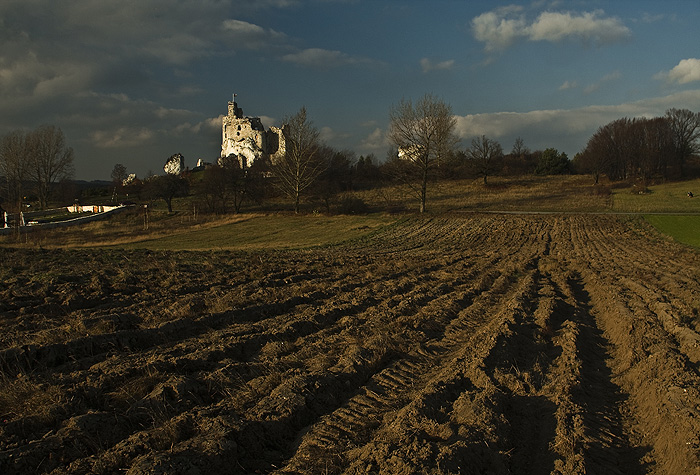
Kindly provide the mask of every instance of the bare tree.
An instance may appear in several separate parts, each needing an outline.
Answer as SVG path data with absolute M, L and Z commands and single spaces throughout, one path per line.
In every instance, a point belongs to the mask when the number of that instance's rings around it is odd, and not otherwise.
M 204 172 L 203 177 L 196 190 L 197 194 L 203 198 L 209 209 L 215 213 L 227 213 L 231 204 L 235 213 L 239 213 L 244 199 L 248 191 L 248 186 L 255 169 L 251 167 L 241 168 L 238 156 L 230 155 L 220 160 L 218 164 L 207 167 Z M 255 161 L 253 165 L 259 162 Z
M 187 180 L 179 175 L 171 174 L 167 174 L 163 176 L 153 176 L 146 180 L 147 195 L 151 198 L 158 198 L 163 199 L 167 206 L 169 213 L 172 213 L 172 202 L 174 198 L 183 197 L 187 196 L 189 192 L 189 184 Z
M 27 139 L 27 134 L 19 130 L 10 133 L 2 138 L 0 142 L 0 174 L 2 174 L 5 180 L 5 196 L 7 200 L 12 208 L 16 207 L 16 211 L 20 211 L 23 197 L 24 187 L 29 175 L 29 167 L 30 163 L 28 159 L 31 153 L 29 149 L 30 145 Z
M 64 135 L 60 128 L 50 125 L 43 125 L 29 135 L 28 139 L 31 143 L 32 156 L 30 160 L 31 165 L 29 171 L 30 178 L 35 182 L 40 206 L 43 210 L 47 206 L 51 187 L 56 182 L 72 176 L 73 172 L 73 148 L 66 147 Z
M 675 149 L 676 161 L 680 168 L 681 174 L 683 174 L 685 161 L 692 155 L 700 151 L 700 145 L 698 141 L 700 138 L 700 113 L 694 113 L 686 109 L 674 109 L 667 110 L 666 116 L 673 135 Z
M 408 175 L 417 179 L 418 185 L 417 191 L 419 196 L 420 212 L 425 212 L 426 207 L 427 185 L 431 171 L 445 161 L 454 148 L 458 140 L 454 133 L 456 119 L 453 115 L 451 107 L 443 101 L 430 94 L 426 94 L 414 105 L 411 100 L 403 100 L 390 110 L 390 126 L 388 136 L 391 141 L 398 149 L 398 157 L 408 163 L 413 172 Z
M 354 162 L 354 153 L 346 150 L 338 151 L 326 145 L 322 145 L 319 152 L 320 157 L 325 163 L 324 171 L 319 177 L 314 186 L 312 191 L 314 198 L 320 200 L 329 214 L 331 211 L 331 204 L 339 197 L 342 192 L 349 191 L 352 187 L 352 174 Z
M 483 135 L 479 138 L 472 139 L 470 148 L 466 152 L 467 157 L 471 162 L 471 164 L 476 173 L 483 178 L 483 184 L 487 185 L 488 176 L 495 174 L 499 169 L 501 161 L 503 157 L 503 153 L 501 145 L 496 141 L 488 138 Z
M 522 159 L 524 156 L 530 153 L 530 150 L 525 146 L 524 141 L 521 137 L 517 137 L 514 143 L 511 154 L 515 157 Z
M 596 133 L 589 139 L 585 149 L 574 157 L 574 162 L 577 172 L 590 173 L 594 179 L 594 184 L 599 184 L 600 176 L 608 171 L 610 167 L 610 162 L 612 159 L 607 152 L 608 140 L 604 127 L 600 127 Z
M 605 174 L 612 180 L 620 180 L 641 179 L 645 185 L 655 176 L 668 177 L 671 170 L 682 175 L 682 162 L 678 157 L 678 142 L 669 117 L 658 117 L 656 118 L 624 118 L 613 121 L 599 128 L 589 140 L 585 148 L 575 159 L 576 168 L 580 171 L 593 173 L 596 185 L 600 175 Z M 692 146 L 687 150 L 693 150 Z
M 650 119 L 639 119 L 635 121 L 635 137 L 638 142 L 637 159 L 636 163 L 638 177 L 643 179 L 645 187 L 655 174 L 660 174 L 663 178 L 668 178 L 668 169 L 674 155 L 674 141 L 670 121 L 662 117 Z M 681 167 L 682 163 L 676 163 Z
M 111 173 L 111 177 L 113 182 L 115 186 L 122 186 L 124 181 L 127 177 L 127 169 L 122 163 L 116 163 Z
M 299 213 L 300 198 L 303 192 L 310 187 L 324 170 L 326 164 L 319 157 L 319 132 L 308 118 L 306 108 L 302 107 L 294 116 L 285 119 L 283 128 L 286 141 L 286 153 L 284 157 L 275 161 L 271 164 L 272 171 L 282 192 L 294 200 L 294 212 Z

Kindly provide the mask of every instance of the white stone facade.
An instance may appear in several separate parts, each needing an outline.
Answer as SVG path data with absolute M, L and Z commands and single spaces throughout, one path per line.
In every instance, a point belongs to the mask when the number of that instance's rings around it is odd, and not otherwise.
M 171 156 L 166 162 L 164 166 L 164 170 L 167 174 L 172 175 L 179 175 L 183 172 L 185 168 L 184 163 L 184 157 L 179 153 L 178 153 Z
M 236 102 L 228 102 L 228 115 L 223 118 L 222 125 L 222 142 L 221 159 L 233 156 L 237 159 L 241 168 L 250 167 L 255 161 L 264 157 L 269 159 L 273 162 L 280 157 L 284 157 L 285 149 L 285 138 L 283 129 L 272 127 L 267 132 L 260 119 L 256 117 L 245 117 Z

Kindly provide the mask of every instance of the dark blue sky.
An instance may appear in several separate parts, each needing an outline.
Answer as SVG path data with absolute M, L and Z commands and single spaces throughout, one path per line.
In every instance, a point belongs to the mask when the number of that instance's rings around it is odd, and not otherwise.
M 61 127 L 75 151 L 76 178 L 107 179 L 115 163 L 122 163 L 134 174 L 161 173 L 164 162 L 172 153 L 182 152 L 189 167 L 199 158 L 214 161 L 220 152 L 220 120 L 234 91 L 245 115 L 260 116 L 266 126 L 277 125 L 304 105 L 328 145 L 383 159 L 389 147 L 385 137 L 390 107 L 404 98 L 417 99 L 430 92 L 452 105 L 464 149 L 481 133 L 499 141 L 507 152 L 519 135 L 532 150 L 555 147 L 573 157 L 597 128 L 621 117 L 661 115 L 671 107 L 700 111 L 700 11 L 696 1 L 538 1 L 522 3 L 484 1 L 312 0 L 181 1 L 163 0 L 2 0 L 0 10 L 0 134 L 48 123 Z

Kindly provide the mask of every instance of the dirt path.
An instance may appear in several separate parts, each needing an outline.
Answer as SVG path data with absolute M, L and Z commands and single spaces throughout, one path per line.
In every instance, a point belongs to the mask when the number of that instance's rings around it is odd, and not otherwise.
M 38 251 L 0 250 L 4 263 L 0 282 L 0 369 L 0 473 L 206 474 L 211 473 L 389 473 L 393 474 L 442 473 L 695 473 L 700 470 L 700 258 L 698 253 L 664 240 L 638 221 L 614 216 L 478 215 L 406 219 L 365 239 L 330 249 L 273 253 L 157 253 L 145 251 Z

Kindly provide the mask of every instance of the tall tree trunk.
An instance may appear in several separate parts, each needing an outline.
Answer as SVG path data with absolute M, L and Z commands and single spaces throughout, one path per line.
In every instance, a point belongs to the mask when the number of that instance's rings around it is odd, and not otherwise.
M 421 188 L 421 196 L 420 209 L 420 213 L 424 213 L 425 211 L 427 192 L 428 169 L 426 165 L 423 170 L 423 174 Z

